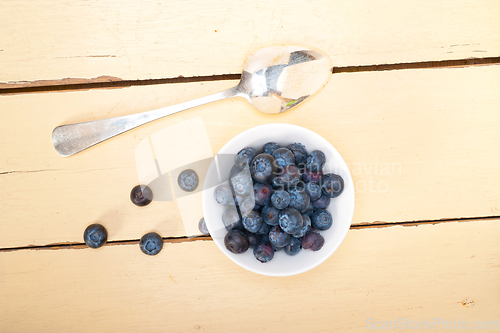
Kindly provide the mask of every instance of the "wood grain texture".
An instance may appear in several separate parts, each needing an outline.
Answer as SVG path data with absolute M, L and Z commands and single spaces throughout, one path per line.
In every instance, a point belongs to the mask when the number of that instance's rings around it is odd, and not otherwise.
M 0 81 L 3 87 L 54 84 L 54 80 L 64 80 L 59 83 L 131 79 L 170 78 L 180 76 L 201 76 L 219 74 L 240 73 L 244 61 L 249 54 L 265 46 L 277 44 L 305 44 L 321 48 L 330 54 L 336 66 L 364 65 L 499 56 L 500 43 L 497 37 L 500 26 L 500 3 L 495 0 L 471 0 L 422 2 L 417 0 L 405 1 L 404 6 L 398 1 L 298 1 L 222 1 L 215 3 L 197 0 L 159 2 L 150 0 L 126 3 L 118 0 L 90 1 L 64 1 L 46 0 L 38 2 L 6 0 L 0 6 Z
M 4 190 L 0 192 L 0 248 L 66 242 L 82 242 L 82 232 L 89 223 L 101 222 L 108 228 L 111 240 L 137 239 L 150 230 L 155 230 L 165 237 L 187 235 L 177 202 L 158 201 L 139 209 L 128 200 L 130 191 L 138 182 L 136 150 L 140 143 L 171 126 L 202 117 L 212 151 L 197 151 L 182 145 L 182 140 L 165 143 L 164 148 L 174 147 L 192 159 L 205 154 L 216 154 L 227 141 L 244 130 L 264 123 L 281 122 L 300 125 L 319 133 L 335 146 L 349 166 L 357 190 L 353 224 L 490 216 L 499 215 L 500 117 L 497 110 L 500 103 L 500 65 L 460 69 L 412 70 L 334 75 L 326 88 L 308 102 L 289 112 L 278 116 L 260 114 L 242 99 L 225 100 L 176 114 L 133 130 L 72 157 L 62 158 L 54 150 L 50 136 L 53 128 L 61 124 L 110 117 L 148 110 L 198 97 L 230 87 L 236 82 L 198 83 L 119 89 L 4 96 L 0 98 L 0 109 L 9 114 L 8 121 L 0 122 L 0 185 Z M 185 222 L 193 226 L 201 217 L 199 196 L 183 206 L 195 207 L 200 215 Z
M 351 230 L 338 250 L 323 264 L 301 275 L 283 278 L 264 277 L 244 270 L 225 257 L 212 241 L 167 244 L 157 257 L 149 257 L 142 254 L 137 245 L 106 246 L 100 249 L 21 251 L 0 254 L 0 331 L 5 332 L 89 332 L 89 326 L 100 332 L 316 332 L 365 332 L 369 324 L 378 321 L 432 321 L 435 317 L 448 322 L 460 320 L 471 326 L 477 321 L 497 322 L 488 332 L 497 332 L 500 328 L 499 248 L 500 220 L 490 220 L 409 227 Z M 454 332 L 439 325 L 429 331 Z

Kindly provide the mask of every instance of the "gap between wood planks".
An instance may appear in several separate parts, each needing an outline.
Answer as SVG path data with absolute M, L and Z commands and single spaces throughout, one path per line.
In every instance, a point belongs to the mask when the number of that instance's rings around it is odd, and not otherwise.
M 137 80 L 123 80 L 117 77 L 105 76 L 101 76 L 93 79 L 69 78 L 58 80 L 43 80 L 27 82 L 18 82 L 10 83 L 6 82 L 0 83 L 0 95 L 27 93 L 81 90 L 115 88 L 123 88 L 135 86 L 200 82 L 230 80 L 240 80 L 241 74 L 219 74 L 221 75 L 185 77 L 181 76 L 174 78 L 151 79 Z M 489 57 L 485 58 L 475 58 L 451 60 L 432 61 L 390 64 L 368 65 L 337 67 L 332 67 L 332 74 L 382 71 L 386 71 L 412 69 L 423 69 L 444 68 L 463 67 L 500 64 L 500 57 Z
M 424 225 L 433 225 L 441 223 L 454 222 L 464 222 L 487 221 L 500 219 L 500 216 L 484 216 L 486 217 L 454 218 L 434 220 L 424 220 L 400 222 L 378 222 L 367 224 L 370 222 L 362 222 L 350 227 L 351 230 L 359 229 L 382 228 L 400 226 L 406 227 Z M 24 250 L 48 250 L 71 249 L 84 249 L 88 247 L 84 242 L 72 243 L 67 242 L 65 243 L 59 243 L 43 245 L 14 247 L 8 248 L 0 248 L 0 252 L 10 252 Z M 210 241 L 213 239 L 209 236 L 194 236 L 190 237 L 186 236 L 181 236 L 177 237 L 163 237 L 163 241 L 166 243 L 177 243 L 197 241 Z M 122 240 L 110 241 L 105 244 L 105 246 L 125 245 L 134 244 L 139 244 L 139 239 L 132 239 L 130 240 Z

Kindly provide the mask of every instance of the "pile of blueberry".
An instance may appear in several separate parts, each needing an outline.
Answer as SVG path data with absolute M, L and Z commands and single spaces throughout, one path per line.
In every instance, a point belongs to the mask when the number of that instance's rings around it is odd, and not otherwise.
M 332 216 L 327 209 L 332 198 L 336 198 L 343 192 L 344 182 L 341 176 L 331 173 L 323 174 L 323 168 L 326 162 L 325 154 L 318 149 L 308 153 L 302 144 L 296 143 L 283 147 L 276 143 L 270 142 L 264 145 L 260 152 L 251 147 L 244 148 L 235 157 L 235 164 L 231 170 L 228 184 L 220 184 L 214 191 L 215 200 L 226 207 L 221 219 L 227 230 L 224 240 L 226 248 L 232 253 L 243 253 L 252 248 L 256 259 L 263 263 L 271 261 L 276 251 L 282 250 L 289 255 L 296 255 L 302 248 L 317 251 L 321 249 L 324 243 L 324 239 L 320 232 L 329 229 L 333 222 Z

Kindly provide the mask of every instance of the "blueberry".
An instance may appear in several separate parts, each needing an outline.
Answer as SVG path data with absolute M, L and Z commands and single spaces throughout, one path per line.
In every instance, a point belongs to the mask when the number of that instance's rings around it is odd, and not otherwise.
M 269 205 L 270 203 L 271 197 L 274 191 L 270 185 L 269 184 L 255 183 L 254 186 L 254 193 L 255 203 L 259 205 Z
M 238 153 L 235 157 L 235 164 L 241 168 L 245 167 L 246 165 L 250 165 L 250 164 L 253 159 L 257 154 L 257 152 L 254 148 L 250 147 L 248 147 L 239 151 Z
M 130 194 L 130 198 L 133 203 L 138 206 L 145 206 L 152 202 L 153 196 L 151 189 L 148 186 L 144 185 L 136 185 L 132 190 Z
M 281 211 L 279 215 L 279 225 L 287 234 L 292 234 L 298 231 L 303 225 L 303 220 L 301 214 L 296 209 L 288 207 Z
M 264 224 L 263 219 L 260 213 L 256 211 L 252 211 L 246 215 L 242 220 L 243 226 L 247 231 L 254 233 L 258 233 L 258 232 L 262 226 L 263 222 Z
M 84 242 L 91 248 L 98 248 L 104 245 L 107 241 L 107 231 L 103 225 L 99 224 L 91 224 L 85 229 L 83 239 L 84 237 Z
M 216 202 L 222 205 L 233 205 L 234 201 L 232 191 L 228 184 L 219 184 L 214 191 L 214 195 Z
M 231 252 L 237 254 L 243 253 L 247 251 L 249 247 L 249 241 L 246 235 L 242 231 L 236 230 L 231 230 L 226 233 L 224 239 L 224 243 L 227 249 Z
M 235 171 L 233 175 L 231 176 L 230 183 L 234 191 L 234 195 L 244 196 L 249 194 L 253 189 L 253 182 L 248 168 L 244 168 L 237 172 Z
M 302 248 L 307 249 L 309 249 L 313 251 L 317 251 L 321 249 L 324 244 L 324 238 L 318 233 L 314 232 L 310 232 L 303 237 L 301 242 Z
M 285 247 L 290 241 L 290 235 L 286 233 L 278 226 L 273 226 L 269 233 L 269 240 L 272 246 L 279 248 Z
M 266 154 L 258 154 L 252 161 L 250 167 L 250 171 L 252 176 L 255 181 L 261 183 L 265 183 L 269 182 L 276 170 L 275 160 L 272 155 Z
M 247 233 L 247 236 L 250 248 L 251 247 L 253 247 L 260 243 L 261 239 L 261 235 L 260 235 L 253 233 Z
M 300 181 L 301 179 L 301 175 L 299 169 L 294 165 L 287 165 L 281 169 L 281 171 L 279 175 L 283 181 L 287 189 L 288 188 L 293 187 L 297 185 Z
M 271 203 L 273 207 L 280 210 L 285 208 L 289 206 L 290 200 L 290 195 L 287 191 L 283 190 L 278 190 L 273 193 L 271 197 Z
M 303 221 L 303 225 L 299 230 L 292 234 L 292 236 L 296 238 L 300 238 L 306 235 L 311 229 L 311 220 L 309 216 L 305 214 L 302 214 Z
M 229 207 L 223 212 L 222 217 L 222 221 L 227 230 L 235 229 L 239 229 L 243 228 L 242 222 L 237 210 L 236 207 Z
M 313 202 L 312 199 L 309 203 L 309 204 L 304 214 L 310 217 L 311 217 L 313 212 L 315 209 L 314 204 L 313 206 Z
M 311 222 L 313 227 L 316 229 L 321 230 L 325 230 L 329 229 L 332 225 L 333 221 L 332 216 L 330 212 L 324 209 L 319 209 L 314 212 L 311 218 Z
M 295 160 L 295 164 L 299 165 L 300 164 L 304 164 L 306 161 L 307 156 L 307 152 L 304 146 L 300 143 L 295 143 L 288 145 L 286 148 L 290 150 L 294 154 Z
M 323 193 L 329 197 L 332 198 L 338 197 L 343 191 L 344 189 L 344 182 L 342 177 L 338 175 L 332 173 L 328 173 L 323 176 L 321 181 L 321 185 Z
M 254 255 L 258 261 L 264 263 L 268 262 L 272 260 L 274 256 L 274 251 L 270 243 L 261 242 L 261 243 L 256 246 L 255 247 L 253 251 Z
M 274 142 L 269 142 L 265 144 L 262 149 L 262 153 L 272 155 L 275 150 L 281 148 L 281 146 Z
M 292 256 L 297 254 L 301 249 L 301 240 L 298 239 L 294 237 L 292 237 L 291 236 L 290 241 L 284 248 L 285 253 Z
M 276 164 L 279 168 L 283 168 L 288 165 L 292 165 L 295 164 L 295 157 L 293 153 L 289 149 L 285 148 L 279 148 L 274 151 L 272 155 L 274 158 L 276 162 Z
M 305 189 L 306 191 L 309 195 L 311 200 L 314 201 L 320 198 L 322 194 L 322 190 L 320 185 L 318 183 L 314 182 L 309 182 L 305 184 Z
M 286 188 L 286 183 L 284 179 L 282 177 L 278 175 L 273 175 L 270 181 L 271 186 L 275 189 L 280 189 L 282 190 Z
M 155 255 L 159 253 L 162 249 L 163 245 L 163 240 L 160 235 L 154 232 L 150 232 L 142 236 L 139 243 L 139 246 L 142 252 L 148 255 Z
M 301 213 L 307 212 L 306 211 L 310 202 L 310 198 L 308 193 L 303 189 L 299 187 L 296 187 L 289 190 L 290 196 L 290 200 L 289 207 L 294 208 L 300 212 Z
M 177 180 L 178 182 L 179 187 L 183 190 L 187 192 L 191 192 L 195 190 L 198 186 L 199 182 L 199 180 L 198 176 L 194 170 L 190 169 L 186 169 L 180 173 Z
M 204 218 L 201 218 L 198 224 L 198 228 L 201 233 L 206 236 L 210 236 L 210 234 L 206 225 Z
M 321 179 L 323 175 L 323 173 L 322 171 L 316 172 L 312 172 L 306 169 L 303 170 L 302 178 L 306 183 L 309 182 L 314 182 L 319 184 L 321 183 Z
M 307 157 L 306 162 L 306 169 L 314 173 L 322 171 L 324 165 L 326 161 L 326 159 L 325 155 L 322 151 L 318 150 L 315 150 L 310 153 Z
M 265 223 L 269 225 L 274 226 L 279 224 L 279 210 L 272 206 L 265 206 L 262 210 L 262 212 L 261 216 L 262 216 Z
M 329 205 L 331 200 L 330 197 L 329 197 L 325 195 L 321 195 L 321 197 L 313 202 L 313 205 L 315 209 L 326 209 Z
M 265 235 L 269 234 L 270 231 L 272 227 L 266 223 L 262 223 L 262 225 L 260 229 L 256 232 L 256 234 L 261 235 Z

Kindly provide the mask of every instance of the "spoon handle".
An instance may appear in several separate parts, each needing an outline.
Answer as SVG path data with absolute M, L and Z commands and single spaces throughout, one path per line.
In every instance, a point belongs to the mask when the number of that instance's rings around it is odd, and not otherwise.
M 154 110 L 120 117 L 57 126 L 52 133 L 52 138 L 53 144 L 56 150 L 61 156 L 65 157 L 73 155 L 110 138 L 147 123 L 166 116 L 191 108 L 212 102 L 240 95 L 238 88 L 237 86 L 227 90 L 186 102 Z

